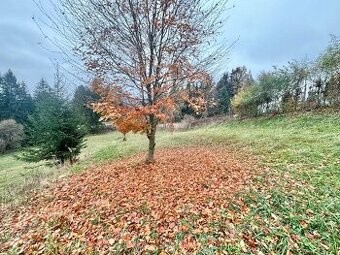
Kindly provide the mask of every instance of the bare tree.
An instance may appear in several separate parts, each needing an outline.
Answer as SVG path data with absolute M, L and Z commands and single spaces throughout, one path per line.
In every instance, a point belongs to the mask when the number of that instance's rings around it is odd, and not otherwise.
M 62 43 L 67 43 L 72 45 L 74 53 L 81 57 L 87 69 L 94 74 L 93 88 L 102 96 L 100 102 L 93 105 L 93 109 L 105 118 L 114 122 L 122 123 L 122 119 L 134 120 L 130 131 L 146 133 L 149 140 L 148 162 L 152 162 L 154 158 L 156 126 L 170 115 L 176 103 L 189 99 L 184 89 L 188 83 L 202 82 L 208 85 L 211 80 L 209 70 L 216 62 L 218 55 L 227 53 L 220 48 L 213 47 L 224 20 L 221 15 L 225 10 L 227 0 L 214 0 L 210 1 L 200 0 L 60 0 L 52 7 L 56 11 L 53 15 L 47 14 L 51 25 L 64 38 Z M 202 102 L 202 100 L 191 100 L 191 102 Z

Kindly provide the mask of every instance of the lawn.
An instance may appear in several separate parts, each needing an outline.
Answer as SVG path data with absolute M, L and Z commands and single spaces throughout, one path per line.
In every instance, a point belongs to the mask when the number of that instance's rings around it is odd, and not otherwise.
M 271 119 L 261 119 L 238 121 L 181 132 L 168 133 L 163 131 L 158 134 L 157 149 L 164 148 L 165 159 L 168 151 L 178 152 L 178 148 L 205 148 L 215 150 L 222 159 L 221 164 L 233 155 L 234 161 L 225 168 L 231 170 L 230 165 L 241 165 L 249 166 L 250 162 L 262 170 L 254 175 L 253 181 L 246 187 L 236 190 L 227 206 L 220 210 L 213 208 L 214 216 L 203 216 L 210 221 L 202 225 L 198 219 L 187 218 L 175 223 L 181 225 L 167 247 L 157 245 L 145 246 L 151 254 L 193 253 L 187 242 L 195 243 L 198 254 L 335 254 L 339 251 L 340 221 L 340 118 L 339 114 L 317 115 L 308 114 L 294 117 L 279 116 Z M 68 169 L 50 169 L 46 171 L 44 166 L 29 165 L 16 161 L 11 154 L 0 157 L 0 186 L 3 191 L 11 187 L 21 186 L 32 176 L 39 174 L 44 175 L 43 179 L 49 180 L 51 175 L 57 177 L 66 173 L 76 172 L 76 178 L 89 175 L 94 178 L 90 173 L 112 172 L 120 173 L 133 170 L 134 165 L 126 170 L 116 169 L 115 165 L 127 159 L 118 159 L 131 156 L 130 161 L 141 159 L 143 155 L 133 156 L 146 148 L 147 140 L 143 135 L 128 135 L 128 142 L 122 142 L 122 137 L 117 133 L 111 133 L 87 138 L 87 147 L 83 152 L 79 164 Z M 114 239 L 107 237 L 106 241 L 114 247 L 112 253 L 134 253 L 135 250 L 121 242 L 117 246 Z M 17 235 L 8 228 L 0 230 L 2 242 L 8 243 Z M 66 252 L 66 248 L 57 243 L 43 240 L 44 248 L 50 245 L 51 251 Z M 181 158 L 186 152 L 176 154 L 183 167 L 189 162 L 195 167 L 195 162 Z M 162 240 L 157 229 L 151 228 L 148 233 L 156 239 Z M 93 225 L 106 227 L 90 212 Z M 44 228 L 47 234 L 54 235 L 55 227 Z M 146 205 L 142 205 L 141 210 L 146 215 L 150 209 Z M 220 147 L 226 148 L 231 154 L 224 154 L 219 151 Z M 83 242 L 77 249 L 87 249 L 86 241 Z M 201 158 L 193 150 L 192 157 Z M 13 248 L 10 252 L 15 255 L 18 250 Z M 176 161 L 176 158 L 169 158 L 168 163 Z M 156 169 L 164 166 L 167 162 L 162 162 Z M 59 183 L 66 182 L 67 178 L 63 178 Z M 219 238 L 223 238 L 223 244 L 218 242 Z M 207 162 L 200 162 L 201 168 Z M 206 158 L 214 158 L 209 153 Z M 163 237 L 169 237 L 168 231 Z M 256 164 L 252 161 L 256 157 Z M 150 174 L 145 174 L 144 179 Z M 216 189 L 217 194 L 222 194 Z

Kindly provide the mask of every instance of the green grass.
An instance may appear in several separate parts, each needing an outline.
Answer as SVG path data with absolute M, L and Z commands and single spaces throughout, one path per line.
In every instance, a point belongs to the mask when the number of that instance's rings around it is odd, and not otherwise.
M 27 193 L 28 193 L 34 190 L 32 188 L 48 182 L 78 169 L 83 169 L 90 164 L 92 158 L 95 158 L 96 153 L 111 145 L 118 145 L 121 139 L 119 133 L 108 133 L 108 134 L 92 136 L 86 138 L 86 148 L 84 148 L 80 156 L 80 162 L 71 168 L 67 167 L 48 167 L 44 162 L 40 163 L 29 163 L 15 159 L 20 152 L 14 152 L 0 156 L 0 203 L 6 203 L 10 201 L 16 200 Z
M 258 156 L 263 166 L 272 170 L 258 178 L 258 186 L 252 191 L 240 195 L 249 210 L 241 222 L 235 226 L 237 233 L 251 236 L 257 241 L 257 249 L 264 254 L 286 254 L 290 252 L 294 254 L 337 254 L 340 248 L 340 114 L 320 114 L 314 115 L 308 114 L 294 117 L 279 116 L 271 119 L 262 118 L 251 120 L 238 121 L 181 132 L 170 133 L 164 132 L 159 132 L 157 138 L 157 148 L 172 147 L 194 144 L 223 144 L 241 152 L 240 161 L 249 153 Z M 147 149 L 147 139 L 140 135 L 129 135 L 124 143 L 120 134 L 116 133 L 110 133 L 104 135 L 88 137 L 87 142 L 87 147 L 81 155 L 81 162 L 68 170 L 64 169 L 53 175 L 59 175 L 68 171 L 81 171 L 91 164 L 104 162 L 133 154 Z M 12 154 L 0 157 L 0 192 L 4 193 L 10 187 L 23 184 L 26 176 L 37 174 L 48 175 L 55 170 L 19 162 L 14 159 Z M 242 244 L 225 248 L 233 254 L 242 254 Z M 213 247 L 206 247 L 198 254 L 212 254 L 217 250 Z M 232 210 L 241 211 L 241 206 L 233 205 Z M 222 227 L 217 224 L 216 228 Z

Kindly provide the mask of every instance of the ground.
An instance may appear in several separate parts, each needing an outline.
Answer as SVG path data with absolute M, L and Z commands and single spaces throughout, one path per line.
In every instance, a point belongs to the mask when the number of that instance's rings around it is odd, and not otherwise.
M 89 139 L 89 141 L 99 140 L 100 148 L 93 143 L 93 151 L 89 145 L 81 163 L 70 170 L 74 174 L 62 178 L 40 192 L 30 195 L 28 200 L 15 206 L 11 203 L 4 206 L 0 214 L 0 251 L 9 254 L 19 254 L 24 249 L 25 253 L 58 254 L 177 254 L 231 254 L 335 254 L 339 251 L 340 201 L 339 187 L 340 177 L 340 116 L 336 114 L 324 115 L 307 115 L 295 117 L 278 116 L 272 119 L 260 119 L 229 123 L 178 133 L 159 133 L 158 142 L 157 161 L 155 165 L 144 165 L 143 160 L 144 154 L 139 153 L 148 143 L 142 136 L 128 136 L 128 142 L 123 143 L 117 134 L 110 134 Z

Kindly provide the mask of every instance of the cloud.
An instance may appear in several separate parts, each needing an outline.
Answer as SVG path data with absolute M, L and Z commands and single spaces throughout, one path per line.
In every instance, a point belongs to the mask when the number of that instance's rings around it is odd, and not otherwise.
M 33 2 L 34 1 L 20 1 L 4 0 L 0 6 L 0 14 L 2 18 L 0 22 L 0 72 L 3 73 L 10 69 L 15 73 L 19 81 L 24 80 L 31 91 L 32 91 L 38 81 L 43 77 L 47 79 L 51 84 L 53 80 L 53 65 L 50 59 L 54 57 L 52 53 L 45 49 L 44 47 L 48 48 L 50 46 L 39 30 L 35 23 L 33 22 L 32 17 L 37 11 Z
M 240 65 L 246 65 L 256 76 L 260 71 L 271 69 L 273 65 L 282 65 L 293 59 L 298 59 L 306 57 L 315 58 L 320 52 L 326 48 L 332 34 L 340 35 L 340 16 L 338 12 L 340 8 L 340 0 L 298 0 L 230 0 L 230 5 L 236 6 L 225 14 L 231 17 L 224 28 L 223 39 L 227 45 L 239 38 L 229 57 L 230 61 L 226 61 L 223 68 L 224 72 Z M 42 15 L 31 0 L 1 0 L 0 7 L 0 72 L 6 72 L 9 68 L 13 69 L 19 80 L 24 80 L 29 86 L 31 90 L 43 76 L 51 83 L 53 79 L 54 68 L 50 59 L 58 58 L 58 56 L 47 49 L 53 49 L 32 20 L 32 16 L 38 17 Z

